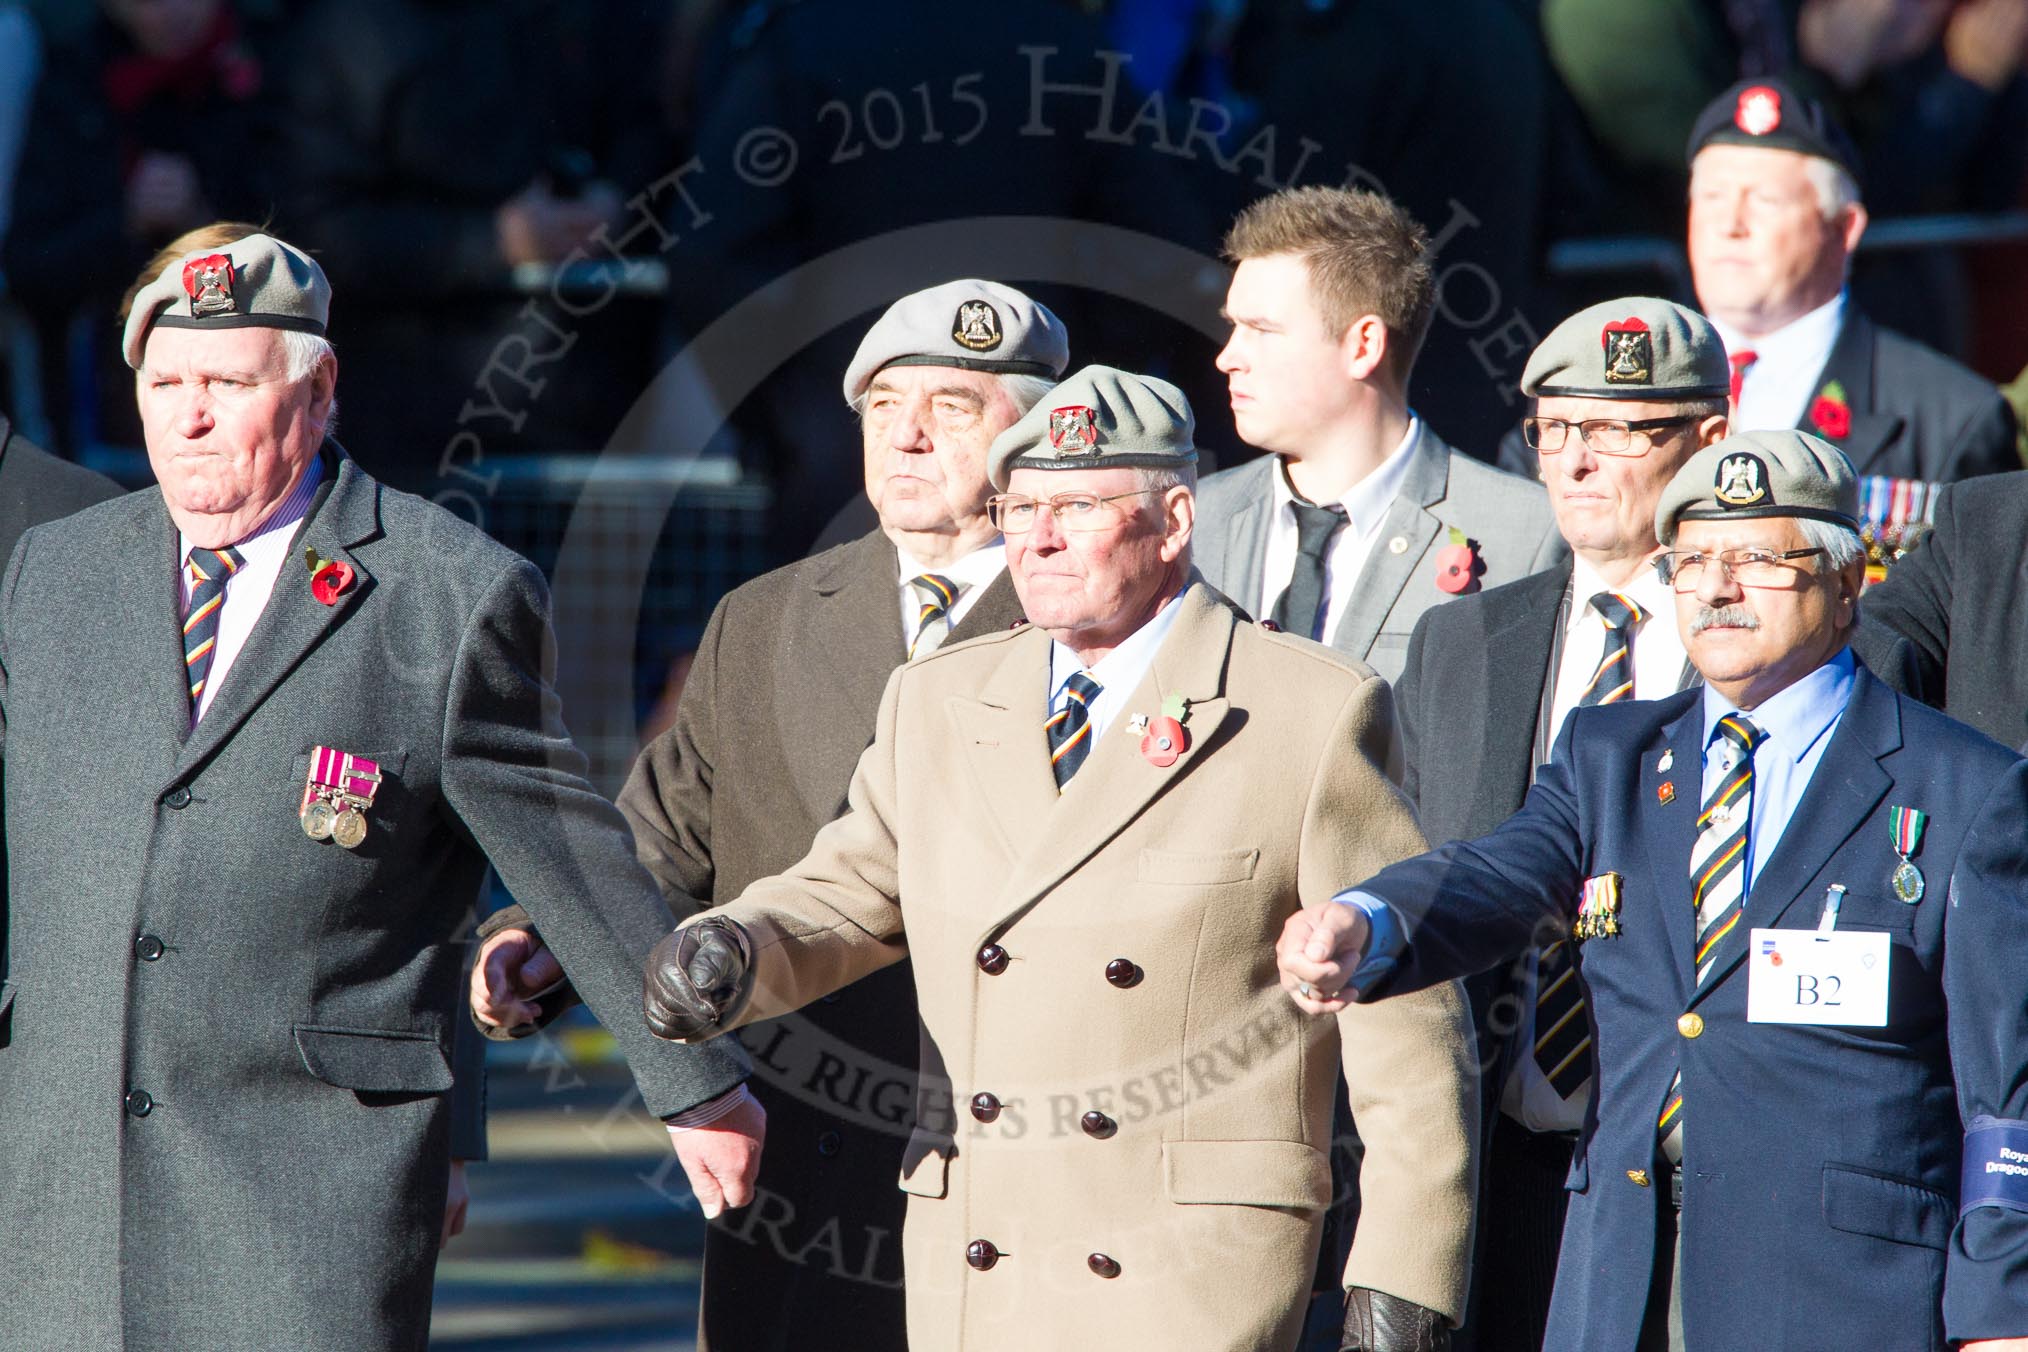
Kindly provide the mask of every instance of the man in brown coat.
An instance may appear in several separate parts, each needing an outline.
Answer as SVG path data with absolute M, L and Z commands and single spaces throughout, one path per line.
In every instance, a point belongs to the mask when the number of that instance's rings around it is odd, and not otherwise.
M 862 419 L 867 494 L 880 516 L 880 530 L 747 583 L 723 598 L 709 622 L 670 729 L 645 748 L 619 800 L 645 864 L 679 914 L 735 898 L 753 881 L 790 867 L 842 807 L 854 764 L 872 737 L 881 690 L 893 668 L 948 641 L 1007 629 L 1020 615 L 997 530 L 987 517 L 986 450 L 1053 383 L 1068 361 L 1065 330 L 1049 310 L 1009 287 L 966 279 L 902 298 L 868 331 L 844 379 L 844 396 Z M 894 1185 L 907 1139 L 917 1049 L 913 983 L 903 966 L 750 1034 L 755 1074 L 747 1089 L 697 1111 L 676 1142 L 707 1213 L 750 1205 L 708 1231 L 700 1330 L 706 1345 L 752 1352 L 807 1347 L 812 1328 L 853 1328 L 852 1345 L 889 1350 L 904 1347 L 899 1238 L 904 1198 Z M 523 1025 L 530 1012 L 508 987 L 517 961 L 521 990 L 538 990 L 558 974 L 525 931 L 490 941 L 475 986 L 493 977 L 498 999 L 481 989 L 475 1007 L 496 1025 Z
M 1257 628 L 1192 572 L 1194 425 L 1182 393 L 1161 381 L 1092 366 L 1059 387 L 993 443 L 994 512 L 1030 626 L 943 649 L 890 677 L 873 743 L 854 774 L 848 812 L 823 830 L 802 862 L 673 933 L 650 960 L 645 997 L 650 1026 L 663 1036 L 697 1040 L 804 1006 L 909 956 L 922 1019 L 921 1083 L 900 1184 L 911 1197 L 903 1241 L 910 1343 L 917 1348 L 1184 1347 L 1235 1352 L 1293 1348 L 1306 1306 L 1330 1175 L 1327 1152 L 1339 1065 L 1367 1150 L 1360 1177 L 1363 1209 L 1346 1270 L 1348 1347 L 1441 1348 L 1462 1309 L 1470 1244 L 1476 1078 L 1466 1006 L 1454 985 L 1391 1017 L 1345 1019 L 1307 1034 L 1278 999 L 1270 950 L 1279 925 L 1304 904 L 1322 904 L 1349 862 L 1404 858 L 1421 840 L 1410 809 L 1384 772 L 1395 739 L 1386 685 L 1368 669 L 1312 643 Z

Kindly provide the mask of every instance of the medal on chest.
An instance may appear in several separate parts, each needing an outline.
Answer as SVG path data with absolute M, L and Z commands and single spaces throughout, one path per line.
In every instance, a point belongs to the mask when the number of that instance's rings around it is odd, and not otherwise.
M 369 834 L 366 813 L 372 806 L 383 778 L 377 763 L 360 755 L 322 746 L 314 748 L 299 815 L 304 832 L 313 840 L 333 840 L 345 849 L 357 849 Z

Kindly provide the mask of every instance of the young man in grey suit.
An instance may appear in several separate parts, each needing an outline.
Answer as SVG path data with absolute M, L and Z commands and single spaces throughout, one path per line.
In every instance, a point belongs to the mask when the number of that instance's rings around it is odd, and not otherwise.
M 614 811 L 587 782 L 550 690 L 546 590 L 536 569 L 449 514 L 367 478 L 329 438 L 338 362 L 323 334 L 331 295 L 320 268 L 292 245 L 258 235 L 174 261 L 137 298 L 124 335 L 157 487 L 26 532 L 0 584 L 0 702 L 6 737 L 7 965 L 0 991 L 0 1227 L 23 1256 L 0 1284 L 0 1346 L 12 1352 L 121 1346 L 328 1352 L 425 1347 L 449 1161 L 450 1044 L 462 962 L 458 931 L 489 863 L 536 916 L 630 1060 L 650 1111 L 670 1117 L 744 1079 L 745 1057 L 673 1054 L 641 1026 L 639 964 L 672 920 Z
M 1224 310 L 1234 330 L 1217 363 L 1228 378 L 1235 422 L 1241 439 L 1272 454 L 1205 479 L 1199 499 L 1198 565 L 1213 585 L 1259 617 L 1364 661 L 1389 680 L 1399 674 L 1415 619 L 1441 601 L 1528 575 L 1564 556 L 1542 488 L 1459 453 L 1440 440 L 1409 407 L 1408 392 L 1415 356 L 1429 327 L 1435 301 L 1427 233 L 1401 207 L 1370 191 L 1309 187 L 1279 192 L 1246 208 L 1226 236 L 1225 253 L 1237 265 Z
M 1067 335 L 1054 314 L 1019 291 L 991 282 L 961 279 L 899 299 L 865 335 L 844 377 L 844 399 L 861 417 L 866 494 L 881 524 L 863 537 L 745 583 L 722 599 L 710 620 L 669 730 L 645 747 L 619 800 L 644 863 L 680 911 L 729 902 L 754 881 L 788 869 L 843 807 L 853 770 L 872 737 L 881 694 L 893 669 L 950 643 L 1008 629 L 1021 616 L 1000 534 L 988 515 L 987 449 L 1052 386 L 1068 359 Z M 693 1135 L 761 1153 L 757 1177 L 732 1176 L 718 1195 L 699 1194 L 708 1214 L 749 1205 L 708 1231 L 700 1319 L 701 1345 L 759 1352 L 805 1346 L 814 1327 L 850 1329 L 853 1346 L 897 1349 L 905 1344 L 898 1235 L 906 1197 L 899 1189 L 917 1055 L 914 984 L 906 963 L 866 977 L 829 1000 L 772 1023 L 755 1038 L 757 1077 L 751 1086 L 697 1111 Z M 517 993 L 541 990 L 556 974 L 530 934 L 501 933 L 474 970 L 480 1022 L 513 1028 L 536 1013 Z

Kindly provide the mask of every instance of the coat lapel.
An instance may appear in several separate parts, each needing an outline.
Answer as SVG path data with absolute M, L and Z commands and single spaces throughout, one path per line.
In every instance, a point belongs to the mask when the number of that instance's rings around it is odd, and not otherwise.
M 1703 726 L 1702 695 L 1688 700 L 1686 710 L 1642 750 L 1639 798 L 1635 814 L 1638 834 L 1647 851 L 1651 877 L 1660 901 L 1662 922 L 1679 969 L 1694 983 L 1694 916 L 1689 871 L 1701 795 Z
M 1479 740 L 1486 750 L 1481 763 L 1487 775 L 1500 777 L 1500 783 L 1486 783 L 1480 793 L 1499 802 L 1519 802 L 1525 795 L 1534 761 L 1545 690 L 1551 678 L 1550 665 L 1556 646 L 1557 621 L 1572 570 L 1568 561 L 1515 584 L 1514 604 L 1502 608 L 1503 621 L 1488 632 L 1482 648 L 1484 697 L 1475 714 L 1485 722 Z M 1474 716 L 1465 710 L 1456 711 L 1462 717 Z
M 1266 541 L 1271 522 L 1269 516 L 1273 501 L 1271 476 L 1278 471 L 1278 458 L 1271 454 L 1260 457 L 1238 472 L 1243 477 L 1242 504 L 1232 512 L 1226 524 L 1225 567 L 1221 580 L 1246 612 L 1262 604 Z
M 179 532 L 159 500 L 141 515 L 133 548 L 120 551 L 118 595 L 127 600 L 126 620 L 141 649 L 139 669 L 133 673 L 134 686 L 147 708 L 148 725 L 162 729 L 166 739 L 164 753 L 154 763 L 166 765 L 175 762 L 190 731 L 190 705 L 182 639 Z
M 1044 837 L 1059 797 L 1051 768 L 1043 726 L 1047 716 L 1047 669 L 1050 641 L 1044 632 L 1032 628 L 1002 645 L 999 663 L 974 695 L 952 694 L 945 701 L 955 739 L 983 803 L 986 822 L 1010 860 L 1021 859 Z
M 1387 617 L 1412 581 L 1428 547 L 1443 523 L 1429 509 L 1447 496 L 1450 449 L 1424 425 L 1419 425 L 1417 444 L 1402 483 L 1389 509 L 1329 645 L 1364 662 Z
M 777 689 L 795 692 L 794 709 L 781 711 L 778 730 L 784 738 L 783 758 L 813 821 L 828 821 L 844 804 L 837 786 L 847 783 L 874 730 L 876 716 L 889 676 L 905 659 L 896 551 L 885 535 L 876 529 L 840 550 L 832 563 L 812 580 L 795 613 L 784 615 L 776 640 Z M 824 635 L 824 652 L 811 651 L 812 635 Z
M 1812 405 L 1831 381 L 1840 384 L 1851 412 L 1850 427 L 1845 437 L 1833 439 L 1860 474 L 1866 473 L 1870 464 L 1899 439 L 1905 426 L 1904 416 L 1874 409 L 1874 370 L 1876 351 L 1876 331 L 1870 320 L 1848 301 L 1845 320 L 1810 397 Z M 1805 424 L 1810 420 L 1806 405 Z M 1814 425 L 1805 429 L 1816 433 Z
M 1185 591 L 1174 626 L 1120 715 L 1094 747 L 1066 793 L 1058 795 L 1048 767 L 1042 728 L 1045 693 L 1039 664 L 1046 660 L 1046 636 L 1009 646 L 1029 652 L 1018 677 L 1030 692 L 1025 721 L 1000 723 L 1009 737 L 1028 746 L 1013 755 L 1021 807 L 1029 814 L 1012 838 L 1024 843 L 996 909 L 1000 912 L 978 941 L 982 944 L 1014 923 L 1057 884 L 1107 844 L 1209 753 L 1230 710 L 1223 689 L 1224 670 L 1238 616 L 1199 578 Z M 1173 766 L 1160 769 L 1142 757 L 1128 719 L 1135 713 L 1158 714 L 1165 697 L 1178 694 L 1189 700 L 1186 749 Z M 1033 819 L 1033 800 L 1046 783 L 1043 819 Z M 1031 759 L 1037 773 L 1029 773 L 1019 762 Z
M 1848 705 L 1771 856 L 1760 867 L 1745 901 L 1741 929 L 1773 928 L 1852 835 L 1857 832 L 1892 786 L 1892 777 L 1878 762 L 1901 745 L 1900 715 L 1893 696 L 1881 682 L 1861 670 Z M 1746 957 L 1747 943 L 1725 944 L 1727 956 L 1709 975 L 1699 989 L 1699 997 L 1716 987 Z
M 202 763 L 243 724 L 275 688 L 375 585 L 372 576 L 351 549 L 379 536 L 378 485 L 328 443 L 323 458 L 329 483 L 290 542 L 288 556 L 266 605 L 213 702 L 184 745 L 177 762 L 176 779 Z M 355 572 L 354 584 L 327 607 L 314 599 L 301 555 L 312 547 L 322 558 L 347 561 Z

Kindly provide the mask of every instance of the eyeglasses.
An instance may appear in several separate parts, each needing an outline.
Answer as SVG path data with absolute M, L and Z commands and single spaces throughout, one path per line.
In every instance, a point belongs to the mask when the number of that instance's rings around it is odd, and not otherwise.
M 1047 509 L 1061 528 L 1067 531 L 1086 531 L 1103 529 L 1118 518 L 1119 513 L 1108 507 L 1113 502 L 1163 490 L 1149 488 L 1108 496 L 1079 493 L 1059 494 L 1045 501 L 1021 495 L 999 494 L 988 499 L 987 508 L 992 525 L 1004 534 L 1023 534 L 1035 526 L 1041 510 Z
M 1619 456 L 1639 456 L 1652 449 L 1652 437 L 1644 438 L 1636 450 L 1633 434 L 1699 421 L 1695 415 L 1678 415 L 1632 421 L 1609 418 L 1589 419 L 1574 423 L 1559 419 L 1530 416 L 1522 420 L 1524 440 L 1529 448 L 1544 454 L 1558 453 L 1565 448 L 1568 432 L 1575 427 L 1585 445 L 1595 453 Z
M 1678 593 L 1693 592 L 1700 587 L 1709 568 L 1716 567 L 1743 587 L 1778 588 L 1790 586 L 1797 573 L 1790 561 L 1827 552 L 1821 546 L 1780 552 L 1762 549 L 1728 549 L 1714 554 L 1670 551 L 1661 556 L 1662 573 Z

